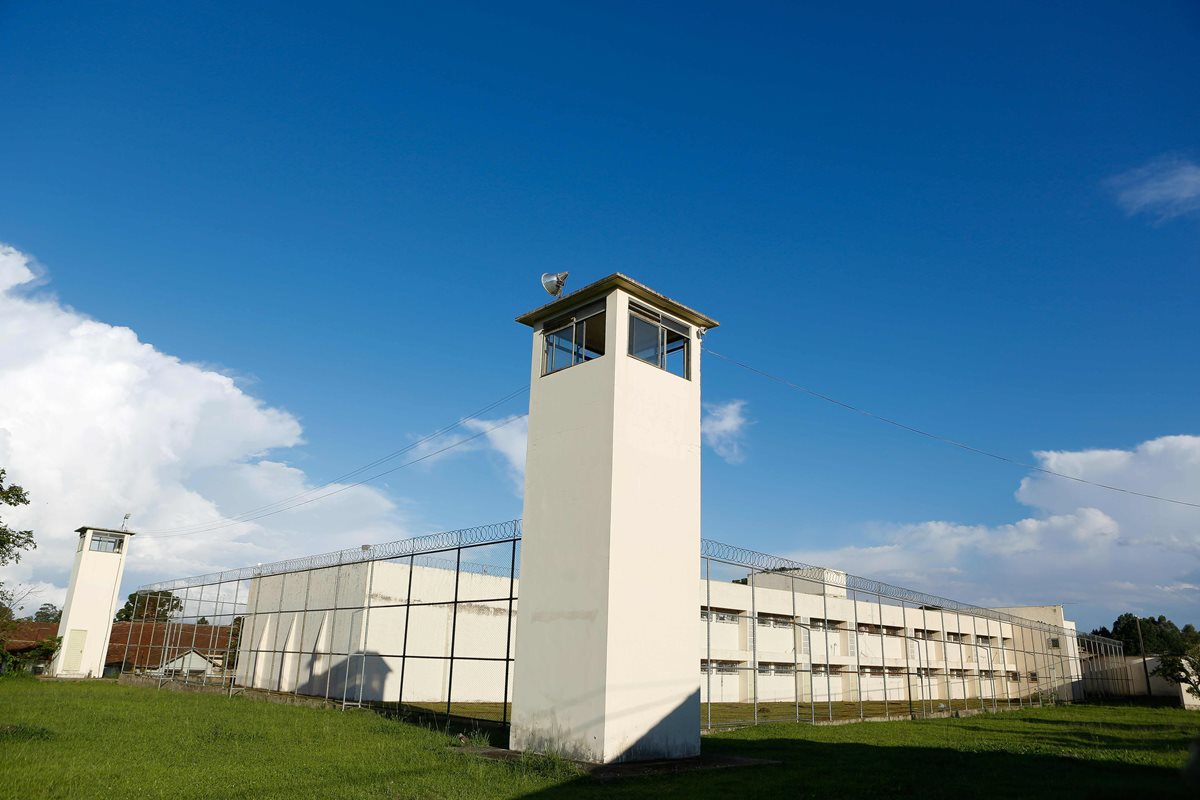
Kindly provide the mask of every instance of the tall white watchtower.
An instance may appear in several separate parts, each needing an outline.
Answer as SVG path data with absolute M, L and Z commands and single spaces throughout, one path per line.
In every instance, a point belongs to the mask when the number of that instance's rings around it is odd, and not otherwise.
M 100 677 L 103 672 L 113 620 L 119 598 L 119 589 L 124 569 L 128 544 L 133 532 L 81 526 L 77 531 L 79 539 L 66 599 L 58 630 L 63 642 L 51 665 L 50 674 L 59 677 Z
M 700 336 L 717 322 L 617 273 L 517 318 L 534 329 L 511 742 L 512 749 L 559 753 L 570 758 L 598 762 L 691 757 L 699 754 L 699 675 L 695 645 L 700 532 Z

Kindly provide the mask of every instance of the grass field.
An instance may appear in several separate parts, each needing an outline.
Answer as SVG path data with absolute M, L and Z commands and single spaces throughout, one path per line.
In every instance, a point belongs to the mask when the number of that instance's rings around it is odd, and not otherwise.
M 605 780 L 590 777 L 561 760 L 533 757 L 507 762 L 486 760 L 457 750 L 446 732 L 405 723 L 366 711 L 337 711 L 117 685 L 110 682 L 64 683 L 11 678 L 0 680 L 0 798 L 290 798 L 363 798 L 658 797 L 703 798 L 774 797 L 1069 798 L 1196 797 L 1179 776 L 1190 740 L 1200 734 L 1200 714 L 1175 709 L 1084 705 L 1017 711 L 963 718 L 815 727 L 785 723 L 722 732 L 703 739 L 706 752 L 772 759 L 776 765 Z

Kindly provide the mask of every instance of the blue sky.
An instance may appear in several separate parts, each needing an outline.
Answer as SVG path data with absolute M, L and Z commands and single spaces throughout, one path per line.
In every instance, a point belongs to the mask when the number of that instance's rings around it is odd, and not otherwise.
M 211 498 L 221 514 L 243 510 L 228 476 L 261 456 L 303 471 L 304 486 L 327 481 L 520 387 L 527 380 L 528 332 L 511 319 L 543 301 L 538 274 L 569 269 L 574 287 L 621 270 L 721 320 L 712 348 L 861 406 L 1029 462 L 1037 451 L 1129 450 L 1163 437 L 1197 437 L 1200 147 L 1200 12 L 1193 3 L 978 6 L 866 4 L 835 10 L 778 5 L 540 5 L 244 4 L 99 6 L 0 5 L 0 241 L 38 261 L 43 284 L 20 294 L 133 332 L 158 352 L 235 377 L 242 392 L 290 415 L 303 433 L 273 428 L 180 477 L 183 486 Z M 1200 512 L 1036 485 L 1016 496 L 1024 471 L 921 439 L 786 390 L 711 358 L 705 362 L 704 397 L 713 405 L 743 400 L 739 464 L 705 452 L 704 535 L 773 552 L 851 559 L 872 548 L 901 546 L 936 521 L 1002 539 L 1007 525 L 1096 509 L 1118 525 L 1126 548 L 1106 560 L 1091 583 L 1006 585 L 975 538 L 971 556 L 929 550 L 903 571 L 871 558 L 836 565 L 977 602 L 1069 600 L 1086 626 L 1109 622 L 1124 604 L 1200 622 Z M 482 448 L 395 473 L 379 486 L 393 522 L 413 533 L 514 517 L 521 511 L 510 464 L 500 450 Z M 1185 438 L 1170 465 L 1133 460 L 1112 477 L 1200 500 L 1200 470 L 1187 471 L 1200 440 Z M 72 504 L 27 466 L 25 482 L 44 487 L 67 521 L 112 524 L 105 502 Z M 334 534 L 281 534 L 254 554 L 284 557 L 340 544 Z M 20 578 L 61 588 L 65 544 L 48 533 L 48 550 Z M 1120 595 L 1123 552 L 1157 549 Z M 7 468 L 17 478 L 32 441 L 12 433 Z M 0 414 L 10 432 L 37 426 L 15 405 Z M 233 548 L 177 566 L 213 566 L 251 551 Z M 1059 550 L 1038 544 L 1008 557 L 1042 559 Z M 1085 551 L 1091 529 L 1076 516 L 1072 536 Z M 156 578 L 149 561 L 131 571 L 131 580 Z M 495 415 L 523 413 L 520 397 Z

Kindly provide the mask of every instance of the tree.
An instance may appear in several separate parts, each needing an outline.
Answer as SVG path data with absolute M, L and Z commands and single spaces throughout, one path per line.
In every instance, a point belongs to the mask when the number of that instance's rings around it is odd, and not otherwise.
M 0 566 L 20 561 L 22 550 L 32 549 L 36 547 L 31 530 L 16 530 L 5 524 L 0 519 Z M 0 467 L 0 505 L 7 505 L 13 507 L 30 504 L 26 491 L 20 486 L 14 484 L 7 487 L 4 486 L 6 471 Z
M 62 611 L 55 605 L 50 603 L 43 603 L 31 619 L 35 622 L 48 623 L 57 623 L 61 621 Z
M 0 520 L 0 566 L 20 561 L 22 550 L 32 549 L 36 547 L 31 530 L 15 530 Z M 30 594 L 30 590 L 15 593 L 4 588 L 4 584 L 0 581 L 0 650 L 3 650 L 3 642 L 7 640 L 9 631 L 18 611 L 22 608 L 22 601 Z M 15 507 L 29 504 L 28 496 L 23 488 L 15 484 L 5 487 L 4 482 L 6 471 L 0 467 L 0 507 L 5 505 Z
M 168 590 L 142 593 L 135 592 L 128 595 L 126 603 L 117 613 L 114 621 L 131 621 L 136 620 L 167 621 L 172 613 L 182 609 L 183 603 Z
M 0 583 L 0 644 L 6 639 L 6 633 L 16 620 L 18 613 L 23 609 L 26 602 L 30 597 L 38 594 L 33 587 L 19 585 L 15 591 L 7 589 Z
M 240 639 L 245 619 L 243 616 L 236 616 L 232 621 L 230 628 L 228 651 L 229 655 L 226 666 L 227 670 L 235 670 L 237 666 L 240 643 Z
M 196 622 L 197 625 L 209 625 L 210 623 L 206 617 L 202 616 Z
M 1152 671 L 1152 675 L 1159 676 L 1172 683 L 1187 687 L 1188 693 L 1200 699 L 1200 645 L 1195 645 L 1182 655 L 1167 655 L 1161 656 L 1158 666 Z
M 1121 614 L 1114 622 L 1110 633 L 1105 627 L 1094 630 L 1094 634 L 1106 636 L 1123 642 L 1125 655 L 1163 654 L 1181 656 L 1187 649 L 1184 633 L 1170 620 L 1161 615 L 1157 617 L 1138 617 L 1131 613 Z M 1138 624 L 1140 620 L 1141 638 L 1145 646 L 1144 653 L 1139 643 Z M 1186 625 L 1185 629 L 1190 628 L 1195 636 L 1194 626 Z
M 1181 630 L 1181 634 L 1186 648 L 1190 649 L 1196 647 L 1200 647 L 1200 633 L 1192 623 L 1186 623 Z

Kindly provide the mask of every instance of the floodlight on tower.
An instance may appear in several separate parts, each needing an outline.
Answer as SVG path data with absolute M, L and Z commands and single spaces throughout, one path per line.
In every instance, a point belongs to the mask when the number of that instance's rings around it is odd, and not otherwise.
M 557 273 L 544 273 L 541 277 L 541 283 L 544 289 L 551 295 L 557 298 L 561 295 L 569 274 L 568 272 L 561 272 Z

